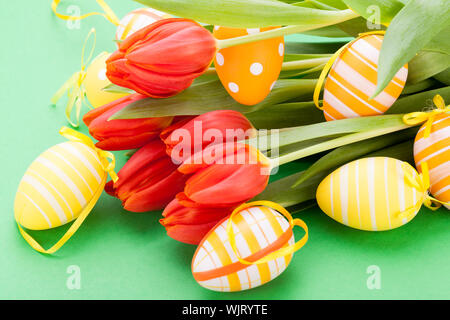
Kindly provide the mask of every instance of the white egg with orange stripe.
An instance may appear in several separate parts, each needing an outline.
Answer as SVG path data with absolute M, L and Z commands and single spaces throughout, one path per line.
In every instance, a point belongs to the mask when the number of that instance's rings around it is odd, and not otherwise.
M 293 225 L 277 211 L 264 205 L 258 205 L 259 201 L 236 209 L 232 216 L 231 228 L 227 230 L 231 218 L 228 217 L 219 222 L 204 238 L 199 245 L 192 261 L 192 270 L 194 278 L 202 286 L 213 291 L 240 291 L 260 286 L 272 280 L 281 274 L 290 263 L 294 251 L 299 249 L 307 240 L 307 228 L 303 221 L 296 219 L 305 230 L 305 236 L 296 244 L 298 248 L 282 255 L 274 255 L 280 249 L 292 249 L 295 242 L 292 229 Z M 245 259 L 246 263 L 242 263 L 241 259 Z M 262 261 L 264 257 L 269 261 Z
M 377 83 L 377 76 L 379 55 L 384 35 L 379 34 L 367 34 L 360 37 L 346 46 L 338 56 L 331 68 L 325 83 L 323 98 L 323 111 L 327 121 L 364 116 L 379 115 L 387 111 L 397 99 L 400 95 L 405 85 L 408 72 L 408 68 L 407 64 L 401 68 L 383 91 L 378 95 L 372 99 L 369 98 L 374 94 Z
M 419 130 L 414 142 L 414 156 L 416 167 L 421 173 L 421 164 L 425 162 L 428 164 L 430 180 L 430 192 L 435 198 L 443 202 L 450 203 L 450 114 L 446 113 L 442 113 L 435 116 L 431 124 L 429 134 L 425 138 L 426 122 Z M 450 205 L 445 206 L 450 210 Z
M 68 128 L 63 127 L 60 133 L 71 140 L 51 147 L 36 158 L 27 169 L 19 185 L 16 195 L 14 206 L 14 214 L 21 233 L 28 242 L 38 251 L 48 253 L 53 253 L 74 233 L 97 201 L 103 190 L 109 172 L 115 180 L 117 177 L 113 171 L 114 166 L 114 156 L 110 153 L 96 148 L 94 144 L 87 136 Z M 32 230 L 45 230 L 61 226 L 78 218 L 77 222 L 72 225 L 68 232 L 56 246 L 49 251 L 43 249 L 22 227 Z M 107 157 L 113 160 L 109 164 Z
M 142 8 L 130 12 L 121 19 L 116 31 L 116 40 L 123 40 L 131 34 L 157 21 L 162 19 L 171 18 L 172 16 L 163 12 L 150 8 Z
M 316 192 L 316 196 L 319 207 L 331 218 L 349 227 L 369 231 L 379 231 L 390 230 L 402 226 L 413 219 L 426 199 L 427 191 L 420 188 L 421 184 L 419 175 L 415 169 L 407 163 L 399 160 L 387 157 L 372 157 L 353 161 L 337 169 L 325 178 L 320 184 Z

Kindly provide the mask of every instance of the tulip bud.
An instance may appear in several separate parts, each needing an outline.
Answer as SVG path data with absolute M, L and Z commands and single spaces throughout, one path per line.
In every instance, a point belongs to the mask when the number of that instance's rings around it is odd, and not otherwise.
M 192 119 L 175 123 L 163 130 L 160 135 L 167 147 L 167 154 L 171 156 L 174 161 L 181 163 L 196 152 L 201 151 L 209 145 L 228 142 L 236 142 L 251 138 L 256 135 L 256 130 L 247 118 L 239 112 L 231 110 L 216 110 L 198 116 Z
M 107 76 L 110 81 L 120 86 L 126 87 L 148 96 L 156 98 L 163 98 L 172 96 L 189 87 L 195 78 L 201 75 L 209 67 L 217 51 L 215 39 L 210 32 L 194 21 L 187 19 L 174 18 L 159 20 L 130 35 L 119 45 L 119 49 L 111 55 L 107 62 Z
M 166 229 L 168 236 L 178 241 L 185 243 L 197 245 L 208 232 L 221 220 L 232 212 L 235 206 L 229 207 L 213 207 L 191 206 L 183 206 L 177 197 L 174 200 L 167 205 L 163 213 L 163 219 L 160 219 L 160 222 Z
M 187 159 L 177 170 L 183 173 L 192 175 L 187 181 L 184 190 L 185 196 L 192 201 L 200 205 L 213 206 L 219 206 L 234 205 L 242 203 L 252 198 L 264 190 L 268 182 L 271 165 L 270 160 L 263 155 L 259 150 L 251 146 L 240 143 L 227 143 L 225 144 L 213 145 Z
M 143 119 L 120 119 L 108 121 L 109 117 L 128 105 L 146 97 L 139 94 L 133 94 L 124 97 L 98 108 L 92 110 L 85 114 L 83 120 L 88 127 L 91 135 L 99 141 L 96 146 L 104 150 L 122 150 L 133 149 L 141 147 L 159 135 L 162 130 L 171 124 L 173 117 L 141 118 Z
M 156 210 L 160 210 L 172 200 L 177 193 L 181 192 L 188 177 L 177 171 L 177 167 L 166 154 L 165 149 L 165 145 L 159 139 L 155 139 L 137 151 L 128 161 L 118 173 L 119 179 L 114 184 L 111 180 L 104 189 L 111 195 L 121 199 L 124 209 L 135 212 L 143 212 Z

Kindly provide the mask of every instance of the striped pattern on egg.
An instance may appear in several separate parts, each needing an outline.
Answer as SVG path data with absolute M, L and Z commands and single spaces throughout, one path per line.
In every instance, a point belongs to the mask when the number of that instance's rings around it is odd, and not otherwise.
M 106 173 L 95 150 L 80 142 L 68 141 L 54 146 L 43 153 L 29 166 L 19 185 L 15 200 L 14 209 L 16 221 L 24 227 L 33 230 L 45 230 L 63 225 L 77 218 L 83 209 L 92 201 L 96 201 L 95 197 L 103 187 L 106 181 Z
M 326 177 L 320 184 L 316 192 L 316 196 L 319 207 L 331 218 L 343 224 L 356 229 L 371 231 L 380 231 L 393 229 L 402 226 L 414 218 L 424 199 L 424 195 L 411 185 L 404 174 L 405 170 L 413 179 L 419 175 L 414 168 L 405 162 L 396 159 L 385 157 L 373 157 L 365 158 L 351 162 L 339 168 Z M 417 206 L 417 210 L 407 217 L 400 217 L 399 214 Z
M 327 121 L 364 116 L 379 115 L 387 111 L 397 99 L 400 95 L 405 85 L 408 72 L 408 68 L 407 64 L 401 68 L 383 91 L 377 96 L 369 100 L 375 90 L 377 82 L 378 60 L 383 39 L 383 35 L 365 35 L 360 38 L 345 48 L 334 63 L 325 82 L 323 100 L 323 109 L 325 117 Z
M 141 8 L 131 12 L 126 15 L 121 19 L 116 31 L 116 40 L 123 40 L 131 34 L 157 21 L 162 19 L 171 18 L 172 16 L 163 12 L 150 8 Z
M 266 263 L 246 265 L 239 262 L 231 247 L 226 230 L 229 219 L 225 218 L 214 227 L 205 237 L 199 245 L 192 261 L 192 268 L 193 276 L 200 285 L 208 289 L 216 291 L 239 291 L 257 287 L 274 279 L 284 271 L 291 261 L 292 254 L 272 260 Z M 261 254 L 265 255 L 280 248 L 294 244 L 295 240 L 292 230 L 287 220 L 278 212 L 270 208 L 262 206 L 257 206 L 242 210 L 233 217 L 233 232 L 236 242 L 236 248 L 239 256 L 252 262 L 251 258 Z
M 420 128 L 416 137 L 414 145 L 414 156 L 416 167 L 421 173 L 421 164 L 425 161 L 428 165 L 431 186 L 430 191 L 433 196 L 437 199 L 444 202 L 450 202 L 450 115 L 445 113 L 435 116 L 431 127 L 430 136 L 424 139 L 425 124 Z M 450 210 L 450 205 L 445 206 Z
M 231 96 L 238 102 L 245 105 L 254 105 L 264 100 L 273 88 L 281 70 L 284 54 L 284 37 L 278 37 L 271 39 L 263 40 L 246 44 L 225 48 L 218 51 L 215 57 L 214 64 L 218 75 L 224 87 Z M 231 28 L 219 26 L 215 26 L 213 33 L 217 39 L 228 39 L 266 31 L 278 28 L 276 27 L 245 29 Z

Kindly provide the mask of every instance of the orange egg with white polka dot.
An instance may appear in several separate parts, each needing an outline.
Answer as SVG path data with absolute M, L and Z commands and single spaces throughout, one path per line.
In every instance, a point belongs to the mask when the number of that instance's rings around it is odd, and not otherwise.
M 408 68 L 407 64 L 401 68 L 383 91 L 371 100 L 370 98 L 375 91 L 377 83 L 378 61 L 383 39 L 383 35 L 376 35 L 375 34 L 362 36 L 343 50 L 334 63 L 329 73 L 324 87 L 323 104 L 323 109 L 325 117 L 327 121 L 364 116 L 379 115 L 387 111 L 397 99 L 400 95 L 405 85 L 408 72 Z
M 427 163 L 429 171 L 430 185 L 430 191 L 433 196 L 440 201 L 450 203 L 450 114 L 442 113 L 434 118 L 431 126 L 430 135 L 427 137 L 424 136 L 426 124 L 421 127 L 416 137 L 414 145 L 414 157 L 417 169 L 421 173 L 421 166 L 423 162 Z M 450 205 L 445 206 L 450 210 Z
M 214 62 L 217 73 L 223 85 L 230 95 L 238 102 L 245 105 L 254 105 L 264 100 L 273 88 L 281 70 L 284 54 L 284 37 L 278 37 L 271 39 L 263 40 L 222 49 L 217 52 Z M 267 31 L 278 27 L 274 27 L 247 29 L 243 29 L 215 26 L 213 33 L 217 39 L 225 39 L 243 36 L 250 34 Z

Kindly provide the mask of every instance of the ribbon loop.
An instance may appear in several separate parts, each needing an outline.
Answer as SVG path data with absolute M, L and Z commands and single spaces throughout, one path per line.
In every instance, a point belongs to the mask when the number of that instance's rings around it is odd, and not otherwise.
M 92 12 L 79 16 L 74 16 L 64 15 L 57 12 L 57 8 L 61 0 L 53 0 L 51 6 L 52 10 L 57 17 L 63 20 L 81 20 L 90 16 L 94 15 L 98 15 L 102 16 L 112 23 L 113 24 L 117 26 L 120 24 L 120 21 L 114 13 L 112 9 L 108 6 L 104 0 L 96 0 L 99 6 L 103 9 L 104 13 L 98 12 Z
M 86 37 L 82 48 L 81 57 L 81 69 L 73 74 L 58 90 L 51 98 L 51 103 L 56 104 L 66 91 L 67 92 L 68 98 L 65 112 L 68 122 L 74 127 L 78 127 L 82 104 L 85 100 L 86 91 L 83 83 L 85 79 L 87 66 L 91 60 L 93 55 L 96 43 L 96 32 L 95 28 L 92 28 Z M 94 38 L 87 60 L 85 58 L 85 52 L 88 41 L 93 34 Z M 71 115 L 74 105 L 76 110 L 75 116 L 76 120 L 72 122 Z
M 430 135 L 433 122 L 436 116 L 440 114 L 450 112 L 450 105 L 445 106 L 445 102 L 441 95 L 435 95 L 433 98 L 433 103 L 435 104 L 436 108 L 431 111 L 425 112 L 414 112 L 403 115 L 403 122 L 408 125 L 417 125 L 426 122 L 424 134 L 424 138 L 428 138 Z
M 360 33 L 359 36 L 343 46 L 333 54 L 323 68 L 316 85 L 314 91 L 313 96 L 313 100 L 315 104 L 318 109 L 323 110 L 323 106 L 320 106 L 319 99 L 320 93 L 326 77 L 334 63 L 343 51 L 347 48 L 352 44 L 363 37 L 369 35 L 379 34 L 384 35 L 386 31 L 382 30 L 378 30 L 380 31 L 375 31 L 363 33 Z
M 308 239 L 308 229 L 306 224 L 300 219 L 293 219 L 290 213 L 285 208 L 278 204 L 270 201 L 253 201 L 255 202 L 245 203 L 234 209 L 229 218 L 226 230 L 230 243 L 231 247 L 239 262 L 246 265 L 257 264 L 261 264 L 282 257 L 292 254 L 297 251 L 305 245 Z M 246 260 L 240 256 L 237 250 L 235 237 L 232 228 L 232 220 L 235 215 L 245 209 L 254 206 L 265 206 L 271 208 L 284 215 L 288 220 L 291 230 L 296 226 L 303 228 L 306 234 L 296 243 L 279 249 L 264 256 L 256 261 L 250 261 Z

